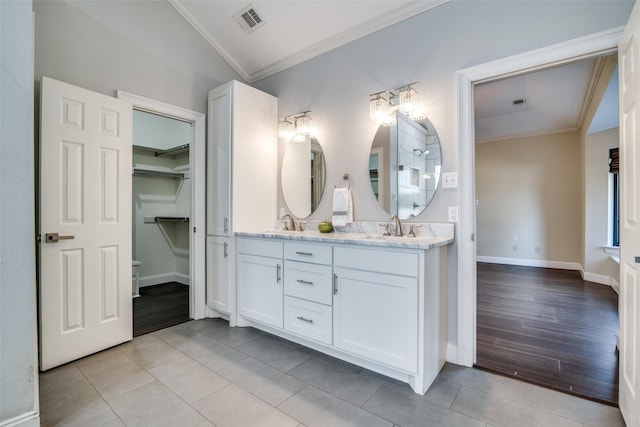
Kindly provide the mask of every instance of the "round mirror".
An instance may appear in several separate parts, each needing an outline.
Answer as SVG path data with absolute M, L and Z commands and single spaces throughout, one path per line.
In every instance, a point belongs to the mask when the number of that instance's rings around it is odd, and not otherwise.
M 438 187 L 441 170 L 441 150 L 438 136 L 432 123 L 427 119 L 414 121 L 399 111 L 395 111 L 395 124 L 388 126 L 381 125 L 375 135 L 370 154 L 369 171 L 372 189 L 379 204 L 390 215 L 396 214 L 403 220 L 419 214 L 428 206 Z
M 287 144 L 282 162 L 281 179 L 283 196 L 289 210 L 293 215 L 299 218 L 307 218 L 316 210 L 322 197 L 325 180 L 325 163 L 322 148 L 315 137 L 307 137 L 299 142 L 293 139 Z

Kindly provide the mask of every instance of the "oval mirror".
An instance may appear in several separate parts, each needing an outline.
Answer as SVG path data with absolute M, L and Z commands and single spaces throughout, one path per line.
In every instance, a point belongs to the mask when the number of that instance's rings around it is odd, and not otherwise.
M 290 212 L 297 218 L 307 218 L 317 209 L 323 194 L 325 179 L 325 161 L 321 146 L 315 137 L 307 137 L 299 142 L 292 139 L 286 146 L 281 169 L 281 181 L 283 197 Z
M 369 173 L 373 192 L 381 207 L 390 215 L 396 214 L 400 219 L 406 219 L 419 214 L 426 208 L 434 196 L 439 184 L 441 168 L 441 150 L 438 136 L 432 123 L 427 119 L 414 121 L 399 111 L 395 111 L 396 123 L 390 126 L 380 126 L 373 140 L 369 161 Z

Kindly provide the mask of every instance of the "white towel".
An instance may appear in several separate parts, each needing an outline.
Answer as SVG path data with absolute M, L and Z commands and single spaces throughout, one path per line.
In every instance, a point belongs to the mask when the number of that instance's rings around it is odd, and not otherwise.
M 351 194 L 349 188 L 334 188 L 333 205 L 333 213 L 332 222 L 334 226 L 344 226 L 348 223 L 353 222 L 353 211 Z

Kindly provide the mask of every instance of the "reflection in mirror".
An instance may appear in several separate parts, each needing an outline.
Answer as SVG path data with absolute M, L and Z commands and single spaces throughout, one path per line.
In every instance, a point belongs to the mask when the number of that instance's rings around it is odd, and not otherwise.
M 293 215 L 299 218 L 307 218 L 316 210 L 322 197 L 325 179 L 325 163 L 322 149 L 316 138 L 307 136 L 302 142 L 290 141 L 287 145 L 282 162 L 281 179 L 283 196 L 289 210 Z
M 380 126 L 373 140 L 369 162 L 369 171 L 372 189 L 381 207 L 390 215 L 395 214 L 404 219 L 420 214 L 431 201 L 438 187 L 441 169 L 441 153 L 439 139 L 434 127 L 427 118 L 417 122 L 396 110 L 396 123 L 391 126 Z

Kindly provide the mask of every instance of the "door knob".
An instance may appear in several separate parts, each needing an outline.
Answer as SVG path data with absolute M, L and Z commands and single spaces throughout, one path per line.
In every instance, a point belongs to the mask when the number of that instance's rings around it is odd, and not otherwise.
M 45 236 L 45 242 L 48 243 L 55 243 L 59 241 L 60 240 L 67 240 L 74 239 L 74 235 L 61 236 L 57 233 L 46 233 Z

